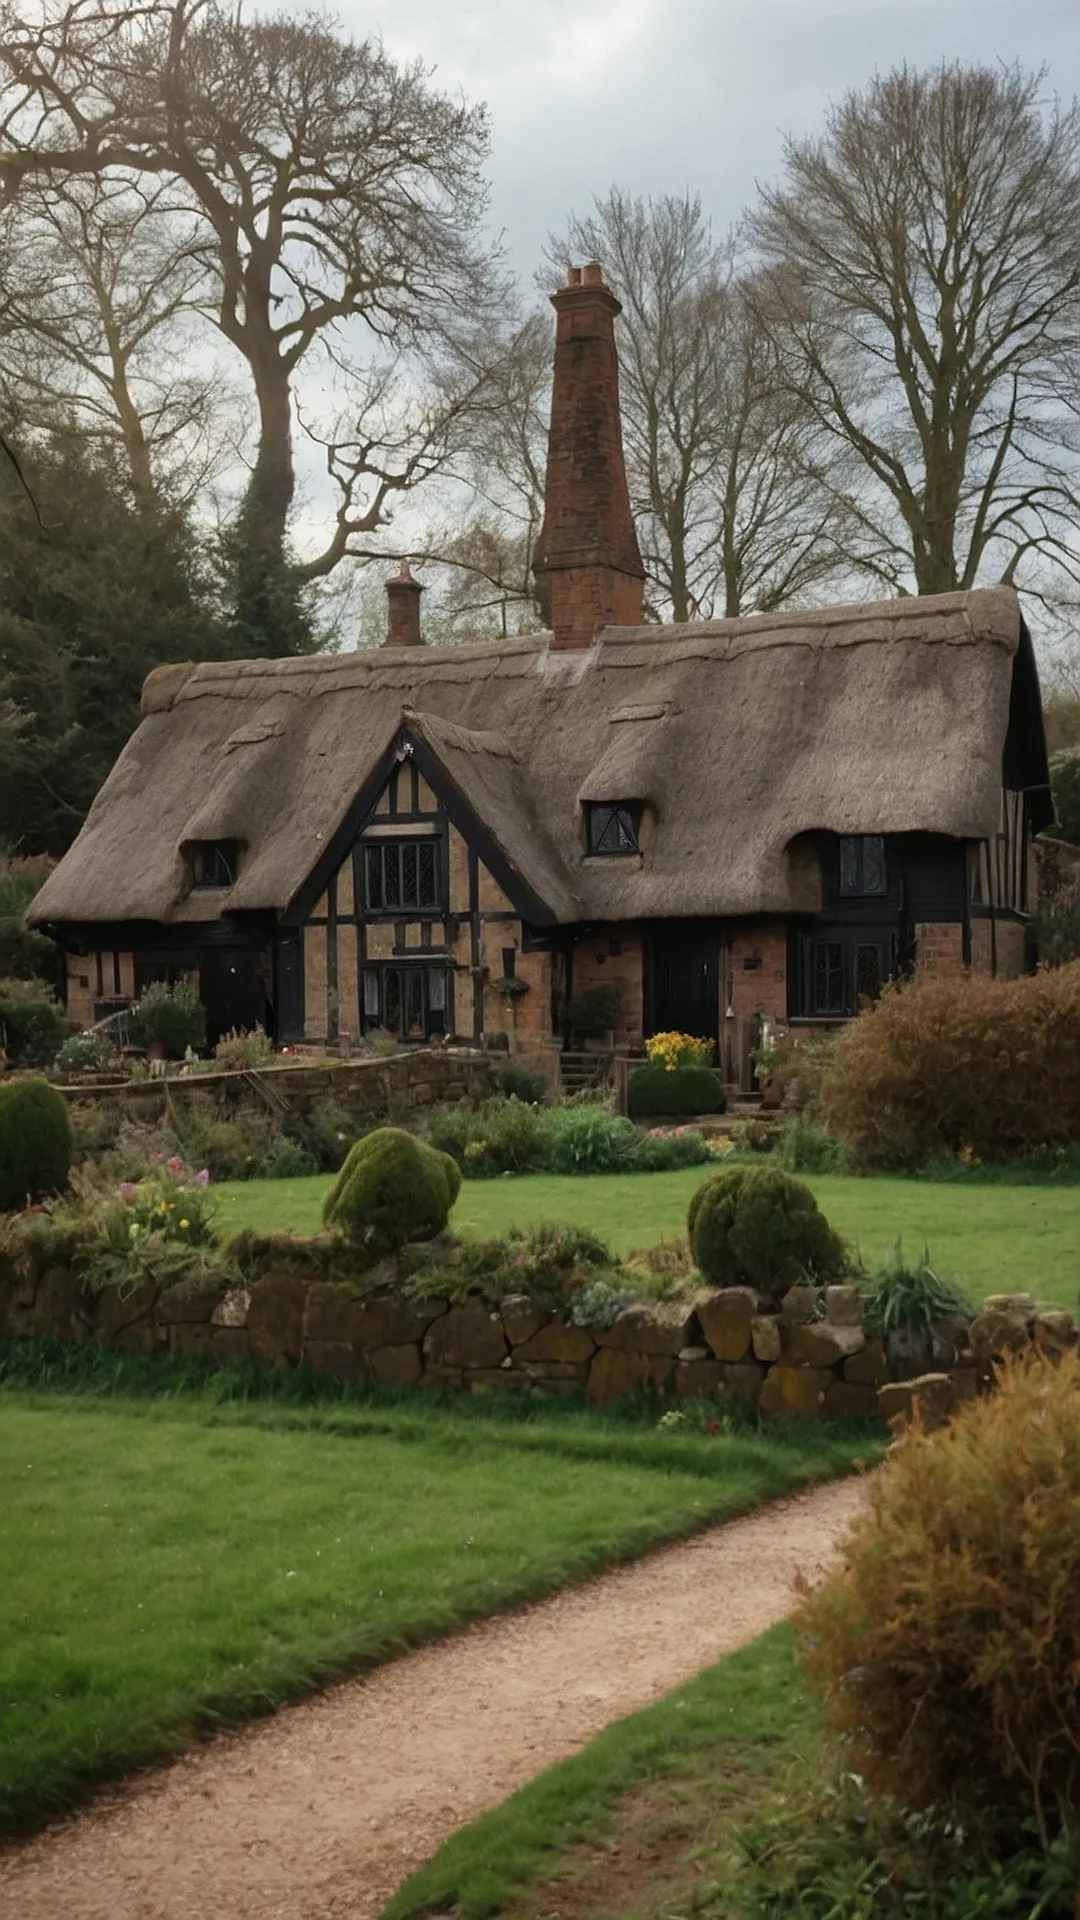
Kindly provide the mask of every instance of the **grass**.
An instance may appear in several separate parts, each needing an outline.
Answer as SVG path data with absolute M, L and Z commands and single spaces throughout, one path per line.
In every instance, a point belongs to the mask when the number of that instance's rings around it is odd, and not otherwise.
M 929 1244 L 936 1269 L 963 1282 L 977 1299 L 1001 1291 L 1031 1290 L 1045 1303 L 1076 1311 L 1080 1294 L 1080 1186 L 936 1181 L 823 1174 L 807 1178 L 828 1218 L 843 1235 L 857 1244 L 869 1265 L 878 1266 L 899 1236 L 912 1254 Z M 560 1177 L 541 1174 L 465 1183 L 453 1216 L 453 1227 L 470 1238 L 485 1238 L 543 1220 L 568 1221 L 601 1234 L 619 1254 L 684 1229 L 687 1201 L 703 1176 L 702 1168 L 669 1173 L 627 1176 Z M 315 1232 L 329 1176 L 304 1180 L 234 1183 L 220 1187 L 222 1224 L 229 1232 L 249 1227 L 264 1231 Z
M 708 1840 L 710 1870 L 725 1852 L 733 1852 L 735 1831 L 781 1793 L 788 1774 L 812 1779 L 820 1741 L 819 1717 L 795 1670 L 791 1630 L 780 1626 L 658 1703 L 608 1728 L 579 1754 L 539 1776 L 496 1808 L 453 1835 L 392 1897 L 379 1920 L 414 1920 L 437 1913 L 458 1920 L 493 1920 L 493 1916 L 598 1915 L 672 1913 L 671 1899 L 692 1890 L 701 1897 L 703 1841 Z
M 292 1378 L 286 1388 L 259 1374 L 209 1376 L 187 1363 L 120 1361 L 99 1352 L 13 1344 L 0 1354 L 0 1468 L 4 1489 L 0 1536 L 0 1827 L 27 1827 L 70 1804 L 95 1783 L 180 1748 L 206 1729 L 271 1709 L 324 1681 L 528 1598 L 848 1465 L 867 1440 L 835 1429 L 720 1437 L 656 1432 L 653 1416 L 615 1419 L 579 1409 L 528 1411 L 511 1403 L 395 1404 Z

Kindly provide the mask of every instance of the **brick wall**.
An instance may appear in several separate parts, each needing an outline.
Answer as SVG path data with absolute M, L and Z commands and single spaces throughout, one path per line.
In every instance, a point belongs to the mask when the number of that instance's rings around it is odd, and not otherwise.
M 953 976 L 964 972 L 963 929 L 959 923 L 919 923 L 915 929 L 916 971 L 920 974 L 933 974 L 939 976 Z
M 642 1044 L 644 1016 L 643 1005 L 643 936 L 638 928 L 631 926 L 612 926 L 578 944 L 573 951 L 573 990 L 575 994 L 599 986 L 608 986 L 614 981 L 622 981 L 624 988 L 619 1024 L 616 1030 L 616 1045 L 638 1047 Z
M 1015 978 L 1024 972 L 1026 957 L 1026 928 L 1022 923 L 1002 920 L 992 924 L 989 919 L 975 918 L 971 924 L 971 969 L 977 973 L 996 973 L 997 977 Z

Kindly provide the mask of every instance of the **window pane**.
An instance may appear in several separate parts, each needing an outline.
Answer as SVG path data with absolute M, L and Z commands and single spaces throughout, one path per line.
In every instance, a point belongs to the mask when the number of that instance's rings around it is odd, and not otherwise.
M 431 1011 L 441 1013 L 445 1011 L 446 1005 L 446 975 L 442 968 L 430 970 L 427 975 L 428 999 L 428 1006 Z
M 378 1023 L 380 1011 L 379 998 L 379 976 L 374 970 L 366 970 L 363 975 L 363 1010 L 365 1019 Z
M 381 848 L 369 846 L 366 850 L 366 899 L 369 909 L 380 910 L 383 905 L 382 862 Z
M 883 972 L 881 947 L 875 943 L 857 945 L 855 956 L 855 988 L 857 1004 L 867 998 L 876 998 L 880 992 Z
M 843 1012 L 843 948 L 840 942 L 819 941 L 813 944 L 814 1011 L 822 1013 Z
M 436 904 L 436 849 L 434 841 L 420 842 L 419 851 L 419 872 L 417 905 L 423 908 L 432 907 Z
M 881 894 L 887 892 L 887 870 L 884 838 L 880 836 L 865 836 L 862 843 L 863 867 L 863 893 L 868 894 Z
M 401 904 L 409 906 L 417 904 L 418 860 L 417 846 L 413 843 L 404 843 L 401 848 L 402 874 Z
M 400 1035 L 402 1031 L 401 977 L 399 969 L 387 969 L 383 976 L 384 984 L 384 1015 L 383 1024 L 391 1034 Z
M 839 845 L 839 888 L 842 893 L 857 893 L 860 888 L 859 859 L 859 841 L 852 837 L 841 837 Z
M 423 1005 L 423 977 L 420 967 L 412 966 L 402 972 L 405 991 L 405 1034 L 411 1036 L 422 1036 L 424 1032 Z
M 384 906 L 388 908 L 402 905 L 400 883 L 399 846 L 395 843 L 382 847 Z
M 628 808 L 619 807 L 615 809 L 615 822 L 620 850 L 633 852 L 637 850 L 637 842 L 632 817 Z

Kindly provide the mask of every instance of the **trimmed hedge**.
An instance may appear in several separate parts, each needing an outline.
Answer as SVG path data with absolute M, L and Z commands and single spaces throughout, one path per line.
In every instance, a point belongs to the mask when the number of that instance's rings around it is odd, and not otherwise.
M 1011 981 L 977 975 L 921 980 L 887 990 L 831 1043 L 824 1058 L 820 1112 L 826 1128 L 844 1142 L 855 1168 L 915 1168 L 934 1156 L 968 1153 L 986 1161 L 1080 1141 L 1080 966 L 1080 961 Z
M 73 1134 L 66 1102 L 55 1088 L 42 1079 L 26 1078 L 0 1087 L 0 1212 L 20 1211 L 29 1203 L 63 1191 L 68 1181 L 74 1148 Z
M 748 1285 L 773 1296 L 805 1280 L 819 1284 L 840 1277 L 846 1266 L 843 1244 L 828 1224 L 807 1184 L 770 1167 L 737 1167 L 725 1169 L 704 1182 L 691 1197 L 688 1210 L 688 1233 L 697 1268 L 718 1287 Z
M 628 1078 L 628 1110 L 631 1118 L 678 1117 L 724 1112 L 726 1103 L 724 1091 L 718 1077 L 704 1066 L 688 1066 L 669 1071 L 660 1063 L 651 1063 L 634 1069 Z
M 433 1238 L 444 1229 L 460 1184 L 460 1175 L 448 1156 L 401 1129 L 388 1127 L 377 1129 L 353 1145 L 322 1209 L 324 1223 L 363 1243 L 374 1257 L 395 1250 L 409 1242 Z
M 50 1067 L 69 1032 L 67 1019 L 62 1009 L 48 999 L 21 999 L 0 999 L 0 1034 L 9 1064 L 23 1067 Z

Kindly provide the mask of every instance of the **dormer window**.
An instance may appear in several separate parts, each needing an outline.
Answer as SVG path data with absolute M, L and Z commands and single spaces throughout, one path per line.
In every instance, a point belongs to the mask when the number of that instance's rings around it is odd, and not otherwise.
M 211 842 L 192 843 L 190 852 L 194 889 L 217 889 L 228 888 L 234 885 L 238 868 L 238 844 L 232 840 Z
M 864 897 L 887 894 L 888 890 L 888 876 L 884 836 L 842 836 L 839 841 L 839 895 Z
M 586 805 L 587 852 L 591 855 L 627 855 L 639 853 L 638 834 L 642 809 L 640 803 L 632 802 L 593 804 Z

